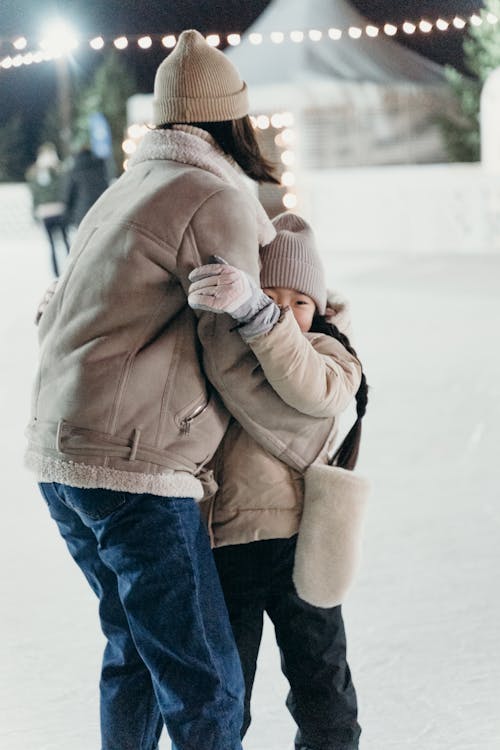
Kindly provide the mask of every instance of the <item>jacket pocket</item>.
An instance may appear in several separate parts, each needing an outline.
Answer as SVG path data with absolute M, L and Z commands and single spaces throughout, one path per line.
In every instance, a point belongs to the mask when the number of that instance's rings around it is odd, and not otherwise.
M 197 399 L 175 415 L 174 420 L 179 429 L 181 434 L 185 436 L 189 436 L 192 427 L 197 419 L 201 418 L 207 411 L 209 406 L 209 400 L 205 393 L 202 396 L 197 398 Z

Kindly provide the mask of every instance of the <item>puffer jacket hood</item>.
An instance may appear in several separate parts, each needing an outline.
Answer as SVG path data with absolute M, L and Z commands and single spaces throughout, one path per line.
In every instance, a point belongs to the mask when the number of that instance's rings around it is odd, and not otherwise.
M 327 303 L 325 314 L 325 319 L 330 323 L 335 325 L 339 330 L 351 340 L 352 334 L 351 309 L 349 301 L 339 292 L 335 290 L 328 290 Z

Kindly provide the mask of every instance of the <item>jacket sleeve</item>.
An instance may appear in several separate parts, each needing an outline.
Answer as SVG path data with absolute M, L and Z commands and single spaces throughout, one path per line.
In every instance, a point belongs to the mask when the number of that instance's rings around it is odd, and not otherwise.
M 288 404 L 302 413 L 315 417 L 334 417 L 339 415 L 347 406 L 359 388 L 361 376 L 361 366 L 358 360 L 346 350 L 342 344 L 332 337 L 320 334 L 303 334 L 296 322 L 292 312 L 288 309 L 279 321 L 269 333 L 258 336 L 248 341 L 250 347 L 260 363 L 267 380 L 279 396 Z
M 331 418 L 318 419 L 302 413 L 285 403 L 267 381 L 262 368 L 252 351 L 235 329 L 235 321 L 228 315 L 197 311 L 199 339 L 201 343 L 204 369 L 208 378 L 222 399 L 227 409 L 256 441 L 273 455 L 299 471 L 304 471 L 318 456 L 331 431 Z M 256 212 L 251 200 L 239 190 L 228 187 L 220 190 L 205 201 L 193 217 L 186 231 L 180 262 L 186 266 L 179 269 L 181 283 L 188 287 L 187 275 L 194 266 L 208 262 L 212 253 L 221 256 L 229 263 L 247 272 L 259 284 L 259 254 Z
M 210 262 L 210 257 L 215 254 L 221 256 L 230 264 L 248 273 L 258 283 L 260 274 L 258 234 L 256 214 L 252 206 L 252 196 L 243 194 L 241 189 L 227 186 L 214 193 L 201 205 L 193 216 L 186 232 L 191 238 L 194 250 L 191 268 Z

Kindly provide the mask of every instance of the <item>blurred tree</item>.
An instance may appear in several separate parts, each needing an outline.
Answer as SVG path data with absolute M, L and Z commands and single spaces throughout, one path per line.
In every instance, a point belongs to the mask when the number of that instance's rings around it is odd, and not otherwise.
M 452 161 L 476 161 L 480 159 L 480 125 L 479 118 L 481 89 L 489 74 L 500 65 L 500 0 L 485 0 L 484 7 L 479 13 L 483 23 L 478 26 L 470 25 L 463 44 L 465 66 L 470 76 L 463 74 L 451 66 L 446 66 L 446 74 L 456 98 L 458 107 L 456 116 L 443 116 L 439 121 L 445 140 L 449 156 Z M 498 23 L 489 23 L 486 19 L 491 14 L 498 19 Z
M 14 115 L 2 126 L 0 126 L 0 182 L 11 182 L 22 181 L 24 178 L 25 165 L 22 158 L 24 149 L 25 136 L 23 122 L 20 115 Z
M 121 54 L 110 52 L 102 63 L 95 71 L 90 83 L 82 89 L 75 102 L 74 133 L 75 142 L 84 142 L 89 136 L 89 115 L 96 112 L 100 112 L 106 117 L 111 130 L 114 160 L 119 173 L 121 172 L 123 156 L 121 146 L 126 125 L 126 107 L 127 99 L 137 91 L 135 79 L 125 62 Z

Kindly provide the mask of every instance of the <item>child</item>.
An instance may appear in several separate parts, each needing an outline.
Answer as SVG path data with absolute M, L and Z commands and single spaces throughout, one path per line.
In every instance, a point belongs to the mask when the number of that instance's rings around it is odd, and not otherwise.
M 274 625 L 284 673 L 291 685 L 287 705 L 299 728 L 295 741 L 296 750 L 356 750 L 359 739 L 356 696 L 346 658 L 346 642 L 340 605 L 329 609 L 317 608 L 298 598 L 292 580 L 295 548 L 303 504 L 303 477 L 268 453 L 233 420 L 215 457 L 214 472 L 219 488 L 207 514 L 214 553 L 244 673 L 246 692 L 243 737 L 250 725 L 250 702 L 263 626 L 263 616 L 266 611 Z M 358 360 L 346 337 L 335 326 L 345 318 L 345 305 L 328 308 L 323 269 L 309 224 L 294 214 L 283 214 L 274 220 L 277 236 L 262 252 L 261 287 L 282 311 L 277 324 L 266 308 L 257 313 L 253 321 L 238 328 L 262 366 L 267 379 L 285 402 L 308 414 L 332 421 L 332 432 L 320 460 L 326 462 L 336 434 L 335 420 L 356 394 L 358 419 L 335 456 L 337 465 L 353 469 L 358 451 L 362 418 L 366 405 L 367 385 Z M 194 277 L 203 279 L 192 285 L 189 298 L 190 306 L 210 309 L 209 295 L 218 300 L 211 308 L 216 312 L 230 312 L 236 319 L 234 294 L 248 282 L 237 269 L 214 265 L 210 282 L 210 265 Z

